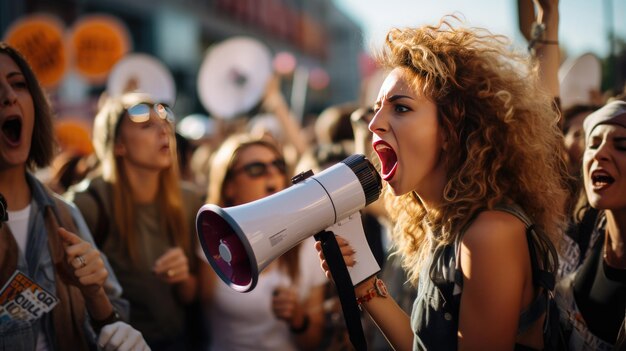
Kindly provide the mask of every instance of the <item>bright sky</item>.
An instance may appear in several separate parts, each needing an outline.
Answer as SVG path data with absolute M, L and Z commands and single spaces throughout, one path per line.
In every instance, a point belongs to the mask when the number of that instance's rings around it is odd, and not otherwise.
M 526 43 L 518 28 L 517 0 L 334 0 L 338 7 L 342 8 L 346 14 L 362 26 L 365 47 L 377 46 L 383 41 L 386 31 L 393 26 L 402 27 L 437 23 L 442 16 L 452 13 L 460 14 L 469 25 L 486 28 L 495 33 L 505 35 L 514 40 L 515 44 L 525 47 Z M 626 12 L 626 0 L 560 0 L 560 16 L 559 39 L 569 56 L 576 56 L 590 51 L 601 57 L 605 57 L 609 54 L 608 31 L 608 24 L 605 18 L 608 12 L 613 18 L 615 35 L 626 41 L 626 23 L 623 19 Z

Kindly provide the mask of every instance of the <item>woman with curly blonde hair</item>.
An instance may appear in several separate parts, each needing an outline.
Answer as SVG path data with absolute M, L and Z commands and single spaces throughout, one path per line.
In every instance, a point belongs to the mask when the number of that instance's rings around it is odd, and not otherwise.
M 390 30 L 378 62 L 390 72 L 380 90 L 369 129 L 373 134 L 373 146 L 379 158 L 381 176 L 387 183 L 387 208 L 394 223 L 393 237 L 411 281 L 416 285 L 418 293 L 410 320 L 387 294 L 383 282 L 374 276 L 354 288 L 358 302 L 370 315 L 395 349 L 469 349 L 490 350 L 544 348 L 543 325 L 546 314 L 545 292 L 552 289 L 558 259 L 555 248 L 563 229 L 566 192 L 564 185 L 565 165 L 561 158 L 562 138 L 550 95 L 539 88 L 537 63 L 510 50 L 505 39 L 482 29 L 455 27 L 445 19 L 436 26 Z M 339 239 L 347 264 L 353 265 L 349 243 Z M 322 256 L 322 267 L 328 272 Z

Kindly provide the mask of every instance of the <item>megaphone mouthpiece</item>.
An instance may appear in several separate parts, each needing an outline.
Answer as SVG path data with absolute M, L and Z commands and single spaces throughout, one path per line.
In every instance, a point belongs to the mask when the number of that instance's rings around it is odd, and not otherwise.
M 366 199 L 366 206 L 377 200 L 381 193 L 382 186 L 380 176 L 372 164 L 367 161 L 363 155 L 356 154 L 349 156 L 345 159 L 342 162 L 352 169 L 362 186 Z

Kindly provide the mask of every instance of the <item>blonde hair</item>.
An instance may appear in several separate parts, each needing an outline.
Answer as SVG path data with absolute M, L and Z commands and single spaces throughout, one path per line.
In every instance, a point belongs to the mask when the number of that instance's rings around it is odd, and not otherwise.
M 122 161 L 123 157 L 114 155 L 114 145 L 118 140 L 121 121 L 126 114 L 128 108 L 139 103 L 153 103 L 153 99 L 149 95 L 140 93 L 127 93 L 117 98 L 105 98 L 98 113 L 95 118 L 93 137 L 94 148 L 101 163 L 103 179 L 112 185 L 113 191 L 113 209 L 114 221 L 122 242 L 133 262 L 137 262 L 140 252 L 136 238 L 133 234 L 136 229 L 135 224 L 135 213 L 131 187 Z M 176 145 L 172 127 L 171 142 L 172 164 L 160 174 L 157 201 L 161 218 L 167 229 L 171 244 L 182 247 L 189 255 L 191 247 L 190 229 L 185 217 L 180 186 L 180 178 L 177 160 Z
M 412 282 L 416 282 L 422 265 L 431 251 L 436 247 L 453 243 L 476 214 L 484 209 L 491 209 L 498 203 L 512 201 L 520 205 L 534 221 L 535 226 L 556 246 L 563 233 L 566 167 L 562 155 L 562 137 L 552 99 L 538 84 L 538 66 L 526 56 L 511 51 L 505 38 L 477 28 L 455 28 L 446 17 L 437 25 L 418 28 L 393 29 L 388 33 L 384 47 L 377 57 L 380 64 L 387 69 L 401 67 L 413 77 L 412 87 L 437 105 L 439 122 L 447 137 L 446 160 L 447 181 L 443 191 L 443 204 L 436 210 L 428 212 L 416 196 L 412 193 L 396 197 L 386 194 L 386 203 L 395 227 L 392 234 Z

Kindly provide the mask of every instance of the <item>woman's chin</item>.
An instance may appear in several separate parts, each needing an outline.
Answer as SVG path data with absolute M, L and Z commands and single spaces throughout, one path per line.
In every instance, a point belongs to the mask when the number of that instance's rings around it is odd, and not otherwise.
M 401 188 L 399 182 L 392 180 L 388 182 L 389 188 L 394 196 L 400 196 L 408 192 Z

